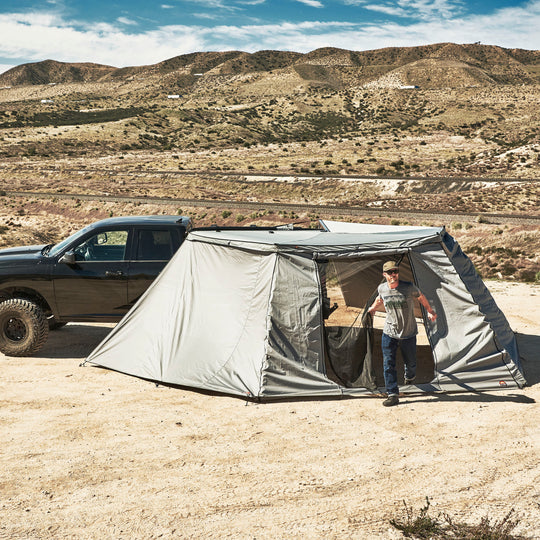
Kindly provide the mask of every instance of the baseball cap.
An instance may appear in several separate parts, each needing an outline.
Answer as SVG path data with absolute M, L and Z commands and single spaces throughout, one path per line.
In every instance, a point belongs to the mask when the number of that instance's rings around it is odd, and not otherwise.
M 392 269 L 398 269 L 399 267 L 399 265 L 394 261 L 388 261 L 384 263 L 383 268 L 383 272 L 386 272 Z

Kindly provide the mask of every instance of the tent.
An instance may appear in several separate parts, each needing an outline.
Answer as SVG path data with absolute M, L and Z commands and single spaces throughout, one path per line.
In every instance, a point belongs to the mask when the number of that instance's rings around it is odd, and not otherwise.
M 379 393 L 384 387 L 377 329 L 366 310 L 380 281 L 383 261 L 400 258 L 400 277 L 416 283 L 439 315 L 435 323 L 429 322 L 419 305 L 416 310 L 427 340 L 419 357 L 418 384 L 403 388 L 403 392 L 476 390 L 525 386 L 515 335 L 466 255 L 443 227 L 411 227 L 323 222 L 323 230 L 270 228 L 202 229 L 192 231 L 170 262 L 137 303 L 85 361 L 153 381 L 264 400 L 283 397 L 343 396 Z

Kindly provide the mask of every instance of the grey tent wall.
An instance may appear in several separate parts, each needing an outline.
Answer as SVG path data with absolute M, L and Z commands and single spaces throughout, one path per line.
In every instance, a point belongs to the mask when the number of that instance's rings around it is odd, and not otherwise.
M 280 253 L 277 258 L 274 274 L 273 287 L 269 308 L 267 354 L 262 376 L 261 393 L 262 397 L 291 396 L 318 396 L 342 394 L 341 387 L 326 377 L 324 362 L 324 343 L 322 313 L 322 302 L 318 274 L 315 261 L 304 256 Z
M 441 243 L 424 245 L 411 250 L 409 257 L 419 287 L 437 312 L 438 316 L 436 323 L 427 323 L 428 337 L 432 346 L 435 363 L 436 379 L 432 382 L 444 390 L 481 390 L 497 388 L 501 386 L 508 387 L 522 386 L 525 382 L 512 356 L 517 350 L 514 337 L 504 317 L 495 304 L 483 282 L 477 275 L 469 260 L 457 248 L 450 254 Z
M 473 297 L 487 321 L 494 330 L 495 338 L 499 348 L 506 351 L 509 357 L 507 365 L 518 386 L 522 387 L 526 385 L 526 381 L 523 375 L 519 352 L 516 338 L 506 318 L 495 302 L 491 294 L 478 274 L 471 261 L 463 252 L 457 242 L 448 233 L 443 234 L 444 246 L 454 267 L 461 277 L 464 284 Z
M 272 252 L 254 254 L 246 251 L 208 243 L 186 241 L 171 261 L 139 301 L 110 334 L 88 357 L 87 361 L 133 375 L 162 382 L 251 397 L 259 395 L 260 381 L 260 367 L 265 354 L 266 316 L 275 256 Z

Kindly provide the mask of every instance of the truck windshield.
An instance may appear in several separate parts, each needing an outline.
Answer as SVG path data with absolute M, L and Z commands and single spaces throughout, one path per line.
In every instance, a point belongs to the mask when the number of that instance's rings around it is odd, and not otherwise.
M 79 238 L 85 235 L 93 227 L 90 225 L 76 232 L 65 239 L 59 243 L 54 245 L 48 252 L 48 256 L 53 257 L 59 254 L 68 246 L 73 243 Z

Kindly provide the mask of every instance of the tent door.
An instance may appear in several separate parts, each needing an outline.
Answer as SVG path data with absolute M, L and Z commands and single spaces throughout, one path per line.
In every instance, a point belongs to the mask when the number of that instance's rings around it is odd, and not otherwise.
M 327 376 L 332 380 L 346 387 L 363 387 L 371 389 L 384 387 L 383 366 L 381 343 L 382 328 L 384 324 L 384 312 L 372 318 L 365 315 L 365 311 L 373 301 L 378 285 L 382 282 L 381 268 L 388 255 L 382 257 L 367 257 L 343 260 L 338 258 L 318 261 L 318 266 L 323 302 L 326 362 Z M 417 340 L 417 384 L 433 382 L 435 375 L 435 369 L 432 351 L 427 339 L 420 310 L 417 305 L 417 317 L 419 332 Z M 409 259 L 405 253 L 400 266 L 401 279 L 415 282 Z M 403 381 L 403 363 L 398 352 L 398 380 Z

